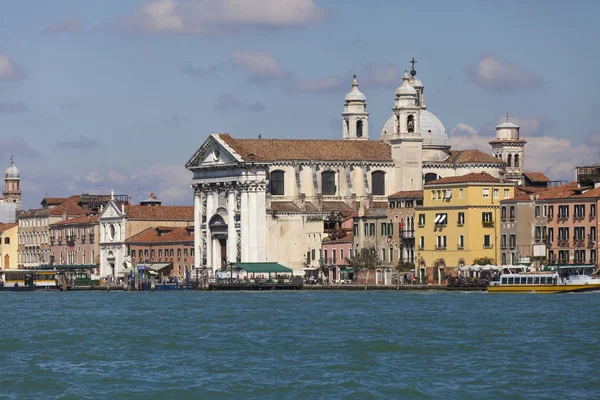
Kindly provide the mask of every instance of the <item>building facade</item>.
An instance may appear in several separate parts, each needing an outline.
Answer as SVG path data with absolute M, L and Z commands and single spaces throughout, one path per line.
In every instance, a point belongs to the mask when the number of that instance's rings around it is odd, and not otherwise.
M 134 267 L 141 265 L 159 265 L 160 269 L 160 273 L 164 276 L 173 276 L 181 279 L 185 278 L 186 270 L 189 274 L 193 267 L 194 253 L 194 247 L 193 226 L 177 227 L 160 227 L 148 228 L 137 234 L 125 240 L 128 254 Z
M 353 224 L 354 219 L 352 214 L 342 218 L 340 222 L 330 220 L 330 224 L 323 229 L 328 235 L 323 239 L 320 258 L 320 269 L 324 270 L 325 275 L 331 283 L 335 283 L 339 281 L 353 280 L 355 271 L 348 268 L 346 259 L 354 257 L 353 248 L 354 243 Z M 315 258 L 312 253 L 317 254 L 317 250 L 312 250 L 307 255 L 307 260 L 311 260 Z M 308 271 L 314 271 L 317 267 L 307 267 Z M 308 275 L 313 275 L 309 272 Z
M 445 276 L 455 272 L 456 267 L 472 265 L 477 258 L 489 258 L 494 265 L 500 257 L 500 201 L 514 197 L 514 183 L 496 178 L 486 173 L 473 173 L 458 177 L 442 178 L 425 184 L 422 207 L 416 207 L 416 237 L 418 278 L 422 282 L 442 283 Z
M 219 269 L 224 262 L 277 261 L 293 269 L 295 274 L 301 274 L 307 266 L 307 252 L 320 254 L 322 240 L 325 236 L 325 220 L 331 212 L 358 212 L 379 203 L 388 203 L 388 196 L 401 191 L 422 190 L 423 180 L 483 171 L 498 178 L 504 170 L 506 162 L 477 150 L 452 151 L 444 125 L 426 108 L 423 97 L 423 85 L 413 69 L 410 76 L 404 74 L 401 86 L 397 88 L 391 116 L 382 129 L 379 140 L 369 140 L 369 115 L 366 111 L 366 97 L 359 91 L 356 79 L 352 82 L 352 90 L 345 96 L 341 140 L 304 140 L 238 139 L 226 134 L 211 134 L 185 165 L 193 174 L 195 218 L 195 265 L 207 267 L 211 272 Z M 309 265 L 318 266 L 320 261 L 311 259 Z
M 65 220 L 53 223 L 49 226 L 50 238 L 50 265 L 99 265 L 99 240 L 98 215 L 84 215 L 84 216 Z
M 163 206 L 153 202 L 147 205 L 131 205 L 113 198 L 103 208 L 99 216 L 100 271 L 100 277 L 110 276 L 117 277 L 124 277 L 133 266 L 131 257 L 128 253 L 126 240 L 149 228 L 155 228 L 159 226 L 167 228 L 192 226 L 194 221 L 194 208 L 190 206 Z
M 15 269 L 18 267 L 18 224 L 14 223 L 0 223 L 0 270 Z
M 416 255 L 415 248 L 415 208 L 423 205 L 423 190 L 418 191 L 400 191 L 388 197 L 388 218 L 397 229 L 397 233 L 392 236 L 390 243 L 394 249 L 398 249 L 398 263 L 410 263 L 414 264 Z

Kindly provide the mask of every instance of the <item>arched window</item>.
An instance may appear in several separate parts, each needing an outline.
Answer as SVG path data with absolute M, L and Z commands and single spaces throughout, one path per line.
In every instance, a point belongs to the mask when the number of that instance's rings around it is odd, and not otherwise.
M 407 119 L 407 124 L 408 132 L 410 133 L 414 132 L 415 129 L 414 124 L 414 117 L 413 115 L 409 115 Z
M 10 257 L 7 253 L 4 258 L 4 268 L 10 268 Z
M 381 171 L 376 171 L 371 174 L 372 180 L 372 194 L 378 196 L 384 196 L 385 194 L 385 172 Z
M 282 171 L 273 171 L 270 175 L 270 191 L 271 195 L 285 195 L 285 190 L 284 179 L 285 173 Z
M 356 137 L 360 137 L 359 138 L 363 136 L 363 122 L 362 120 L 358 120 L 356 124 Z
M 322 194 L 325 195 L 335 195 L 336 193 L 335 176 L 335 172 L 331 171 L 325 171 L 321 173 L 322 183 Z
M 515 167 L 519 167 L 519 156 L 517 153 L 514 157 L 514 165 Z
M 427 183 L 434 180 L 438 179 L 438 175 L 435 173 L 426 173 L 424 177 L 424 182 Z
M 10 244 L 10 239 L 9 237 L 5 237 L 4 244 Z
M 512 156 L 510 153 L 507 158 L 507 163 L 509 167 L 512 166 Z

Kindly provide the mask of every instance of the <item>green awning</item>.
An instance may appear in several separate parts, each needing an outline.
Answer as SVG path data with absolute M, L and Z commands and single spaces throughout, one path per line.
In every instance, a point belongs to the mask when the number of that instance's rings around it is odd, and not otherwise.
M 341 271 L 349 273 L 351 273 L 355 272 L 355 269 L 351 267 L 347 267 Z
M 237 263 L 232 263 L 236 268 L 244 270 L 250 273 L 290 273 L 294 271 L 278 263 L 272 262 L 249 262 L 245 263 L 239 262 Z

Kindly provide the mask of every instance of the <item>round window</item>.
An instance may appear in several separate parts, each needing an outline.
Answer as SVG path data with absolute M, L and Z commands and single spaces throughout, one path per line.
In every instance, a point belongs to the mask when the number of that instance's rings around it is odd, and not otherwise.
M 214 161 L 215 161 L 219 160 L 220 154 L 220 152 L 218 148 L 215 148 L 213 152 L 213 157 Z
M 114 225 L 115 224 L 111 224 L 109 228 L 109 235 L 111 240 L 115 238 L 116 230 L 116 229 Z

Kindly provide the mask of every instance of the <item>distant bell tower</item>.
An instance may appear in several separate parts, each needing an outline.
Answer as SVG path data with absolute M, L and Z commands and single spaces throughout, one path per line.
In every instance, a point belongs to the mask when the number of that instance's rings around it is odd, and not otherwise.
M 5 189 L 3 194 L 5 201 L 10 201 L 17 204 L 17 209 L 21 210 L 21 200 L 20 181 L 20 177 L 18 168 L 14 164 L 12 155 L 11 158 L 11 162 L 9 166 L 5 171 Z
M 509 115 L 506 113 L 506 121 L 496 126 L 496 139 L 489 142 L 490 143 L 494 157 L 499 158 L 507 164 L 505 177 L 510 180 L 517 181 L 521 179 L 524 171 L 524 148 L 527 141 L 520 139 L 520 127 L 509 121 Z
M 344 112 L 342 113 L 343 133 L 343 140 L 368 140 L 368 125 L 369 113 L 366 112 L 366 99 L 363 93 L 359 91 L 356 76 L 354 74 L 351 91 L 345 96 Z

